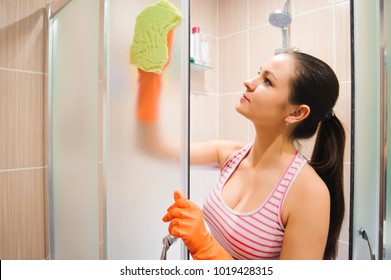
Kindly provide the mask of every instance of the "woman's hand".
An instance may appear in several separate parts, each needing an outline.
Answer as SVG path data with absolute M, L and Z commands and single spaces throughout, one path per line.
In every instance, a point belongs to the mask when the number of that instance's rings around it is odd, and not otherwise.
M 167 214 L 161 219 L 165 222 L 171 222 L 169 226 L 169 232 L 174 236 L 182 239 L 191 253 L 196 252 L 202 244 L 209 234 L 205 226 L 203 217 L 203 213 L 201 209 L 195 204 L 186 198 L 182 197 L 179 191 L 174 191 L 174 198 L 175 202 L 167 209 Z
M 186 198 L 181 196 L 180 192 L 176 191 L 174 193 L 174 198 L 175 202 L 167 209 L 167 214 L 161 219 L 165 222 L 170 222 L 169 231 L 174 237 L 181 238 L 194 259 L 202 259 L 206 260 L 211 259 L 232 259 L 231 255 L 227 252 L 207 230 L 204 222 L 202 210 L 195 204 Z

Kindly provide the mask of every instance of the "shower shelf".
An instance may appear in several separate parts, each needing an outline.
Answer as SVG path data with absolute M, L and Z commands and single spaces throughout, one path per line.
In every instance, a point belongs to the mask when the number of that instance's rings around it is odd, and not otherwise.
M 190 61 L 191 70 L 198 71 L 205 71 L 213 69 L 212 65 L 209 63 L 204 62 L 200 61 L 195 61 L 197 62 Z

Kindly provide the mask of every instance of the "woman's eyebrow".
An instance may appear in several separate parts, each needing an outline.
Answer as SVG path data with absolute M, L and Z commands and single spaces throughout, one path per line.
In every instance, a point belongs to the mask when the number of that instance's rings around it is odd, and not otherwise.
M 268 70 L 263 70 L 266 74 L 267 75 L 271 75 L 277 82 L 278 80 L 274 74 L 274 73 Z M 262 72 L 262 67 L 260 67 L 260 74 Z

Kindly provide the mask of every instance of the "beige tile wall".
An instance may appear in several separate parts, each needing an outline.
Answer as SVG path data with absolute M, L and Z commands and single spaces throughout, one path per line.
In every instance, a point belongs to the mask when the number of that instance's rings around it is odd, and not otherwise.
M 46 194 L 47 155 L 44 148 L 45 144 L 46 104 L 46 83 L 47 77 L 45 56 L 47 32 L 47 17 L 45 11 L 46 0 L 0 0 L 0 204 L 0 259 L 45 259 L 48 253 L 45 240 L 46 232 Z
M 192 26 L 199 26 L 204 40 L 208 42 L 210 46 L 210 62 L 213 66 L 213 70 L 203 71 L 191 71 L 190 82 L 191 90 L 190 129 L 190 136 L 193 141 L 201 141 L 209 139 L 216 139 L 218 131 L 218 121 L 217 117 L 218 111 L 218 85 L 217 81 L 218 73 L 218 23 L 217 21 L 219 12 L 218 5 L 218 1 L 214 0 L 191 0 L 190 4 L 191 14 L 191 22 Z
M 1 232 L 0 245 L 0 259 L 45 259 L 45 245 L 44 241 L 45 237 L 44 216 L 45 211 L 44 207 L 45 203 L 45 198 L 43 189 L 44 185 L 44 168 L 27 168 L 24 170 L 0 172 L 0 195 L 1 211 L 0 228 Z
M 212 59 L 217 62 L 213 70 L 201 73 L 191 73 L 191 98 L 195 99 L 202 94 L 202 102 L 191 102 L 191 140 L 202 140 L 215 138 L 251 141 L 254 135 L 252 127 L 245 119 L 237 114 L 234 107 L 244 90 L 243 81 L 247 78 L 254 76 L 264 60 L 273 55 L 275 49 L 282 47 L 282 40 L 281 31 L 268 23 L 269 14 L 277 9 L 283 9 L 284 0 L 191 0 L 191 26 L 199 25 L 204 36 L 216 42 L 217 50 Z M 325 61 L 335 69 L 340 81 L 340 97 L 335 109 L 336 113 L 345 126 L 348 139 L 345 156 L 345 196 L 347 209 L 339 244 L 339 259 L 348 259 L 348 235 L 350 183 L 350 110 L 351 105 L 350 56 L 350 10 L 349 1 L 320 0 L 322 1 L 292 0 L 291 46 L 298 47 L 301 51 L 309 53 Z M 196 195 L 204 195 L 214 184 L 214 178 L 206 171 L 197 171 L 191 172 L 191 186 L 194 190 L 194 199 L 202 204 L 202 198 Z M 206 123 L 213 123 L 204 135 L 205 130 L 199 130 Z M 212 178 L 208 183 L 198 177 L 208 178 Z M 312 148 L 312 141 L 307 141 L 310 148 Z M 213 11 L 213 18 L 207 11 Z M 218 131 L 213 131 L 212 127 L 216 127 Z M 209 87 L 214 90 L 204 90 Z M 307 148 L 303 153 L 309 153 Z

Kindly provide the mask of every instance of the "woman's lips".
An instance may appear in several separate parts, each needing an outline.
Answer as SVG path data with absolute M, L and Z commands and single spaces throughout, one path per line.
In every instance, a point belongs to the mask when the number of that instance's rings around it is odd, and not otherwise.
M 247 102 L 251 102 L 250 101 L 245 95 L 244 93 L 241 98 L 242 100 L 246 100 Z

